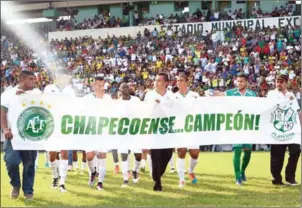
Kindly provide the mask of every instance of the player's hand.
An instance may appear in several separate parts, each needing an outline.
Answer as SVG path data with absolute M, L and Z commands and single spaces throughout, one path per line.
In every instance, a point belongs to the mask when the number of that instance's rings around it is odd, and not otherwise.
M 293 100 L 296 99 L 292 96 L 291 95 L 289 99 L 291 100 Z
M 160 103 L 160 100 L 156 99 L 155 101 L 156 103 Z
M 5 139 L 10 140 L 13 138 L 13 133 L 12 135 L 11 129 L 7 128 L 3 130 L 4 132 Z
M 24 94 L 26 92 L 24 90 L 20 89 L 19 88 L 16 92 L 16 95 Z

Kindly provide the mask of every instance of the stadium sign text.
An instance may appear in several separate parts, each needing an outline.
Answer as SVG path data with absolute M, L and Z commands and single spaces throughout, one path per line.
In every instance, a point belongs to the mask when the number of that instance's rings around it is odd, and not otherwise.
M 169 27 L 170 28 L 174 31 L 181 31 L 183 35 L 184 34 L 194 34 L 201 33 L 205 31 L 217 30 L 219 31 L 232 29 L 233 26 L 241 25 L 245 28 L 249 29 L 250 28 L 260 30 L 268 26 L 272 27 L 275 26 L 278 28 L 287 26 L 291 28 L 296 28 L 294 27 L 300 26 L 300 22 L 301 18 L 299 17 L 281 17 L 280 18 L 276 18 L 254 19 L 249 19 L 229 21 L 222 21 L 198 23 L 190 23 L 180 24 L 164 25 L 160 27 L 166 31 Z
M 193 34 L 200 33 L 205 31 L 218 30 L 222 30 L 227 29 L 239 24 L 247 28 L 258 29 L 262 29 L 269 26 L 271 27 L 276 26 L 277 28 L 286 26 L 293 27 L 300 26 L 301 22 L 301 16 L 293 16 L 291 17 L 276 17 L 270 18 L 248 19 L 236 20 L 226 21 L 204 22 L 189 23 L 166 25 L 137 26 L 129 27 L 115 28 L 93 29 L 82 30 L 68 31 L 63 31 L 51 32 L 48 34 L 49 40 L 56 39 L 75 38 L 87 36 L 92 36 L 93 38 L 97 38 L 101 37 L 104 38 L 108 35 L 112 36 L 113 34 L 117 37 L 125 35 L 129 35 L 135 38 L 139 30 L 142 34 L 147 27 L 151 32 L 155 28 L 159 31 L 161 28 L 167 30 L 169 26 L 174 31 L 180 31 L 184 34 L 193 33 Z

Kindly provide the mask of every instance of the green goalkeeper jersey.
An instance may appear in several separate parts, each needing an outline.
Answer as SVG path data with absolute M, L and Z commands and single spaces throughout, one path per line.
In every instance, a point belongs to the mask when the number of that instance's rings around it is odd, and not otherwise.
M 256 92 L 253 91 L 249 89 L 246 89 L 246 91 L 245 95 L 242 95 L 239 90 L 240 89 L 235 88 L 233 89 L 228 90 L 225 92 L 226 96 L 242 96 L 253 97 L 257 97 L 257 96 Z M 234 144 L 233 147 L 240 147 L 245 149 L 246 148 L 248 149 L 252 149 L 252 144 Z
M 253 91 L 249 89 L 246 89 L 246 91 L 245 95 L 242 95 L 239 90 L 240 89 L 235 88 L 233 89 L 228 90 L 225 92 L 226 96 L 242 96 L 253 97 L 257 97 L 257 96 L 256 92 Z

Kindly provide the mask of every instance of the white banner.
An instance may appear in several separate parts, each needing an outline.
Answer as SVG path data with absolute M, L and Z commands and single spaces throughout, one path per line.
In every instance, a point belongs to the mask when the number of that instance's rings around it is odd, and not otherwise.
M 290 16 L 288 17 L 276 17 L 270 18 L 248 19 L 225 21 L 202 22 L 175 24 L 171 25 L 173 31 L 179 30 L 183 33 L 181 34 L 194 33 L 192 34 L 201 33 L 204 31 L 209 31 L 209 33 L 212 29 L 219 30 L 223 30 L 227 28 L 231 28 L 235 25 L 239 24 L 246 28 L 261 29 L 268 26 L 272 27 L 275 26 L 278 28 L 287 26 L 293 28 L 301 25 L 301 16 Z M 124 35 L 128 36 L 135 37 L 140 30 L 143 35 L 146 28 L 152 31 L 156 28 L 160 32 L 161 28 L 166 29 L 168 25 L 153 25 L 151 26 L 143 26 L 129 27 L 115 28 L 93 29 L 82 30 L 68 31 L 64 31 L 50 32 L 48 35 L 50 41 L 53 39 L 59 39 L 59 40 L 67 38 L 77 38 L 87 36 L 95 38 L 103 38 L 107 37 L 107 35 L 119 37 L 119 36 Z
M 51 150 L 58 150 L 62 149 L 77 150 L 118 149 L 150 149 L 180 147 L 219 144 L 270 144 L 301 143 L 301 129 L 297 112 L 289 102 L 277 103 L 277 101 L 264 98 L 242 97 L 202 97 L 197 99 L 181 101 L 177 100 L 159 104 L 154 102 L 134 102 L 115 100 L 111 101 L 97 100 L 89 100 L 81 98 L 67 98 L 56 95 L 28 96 L 22 95 L 11 99 L 9 104 L 8 117 L 14 137 L 12 141 L 14 149 L 40 150 L 44 149 Z

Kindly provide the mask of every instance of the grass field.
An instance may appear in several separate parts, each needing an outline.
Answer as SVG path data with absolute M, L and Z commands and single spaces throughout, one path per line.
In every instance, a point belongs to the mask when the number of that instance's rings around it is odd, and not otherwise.
M 137 185 L 130 182 L 130 186 L 126 188 L 121 188 L 122 180 L 121 174 L 117 175 L 113 175 L 113 168 L 112 155 L 108 154 L 107 167 L 108 169 L 104 184 L 105 191 L 98 192 L 95 188 L 88 187 L 87 183 L 88 179 L 88 175 L 77 175 L 69 171 L 66 184 L 67 193 L 61 193 L 56 189 L 49 188 L 52 181 L 50 169 L 44 168 L 44 154 L 40 154 L 39 161 L 39 167 L 36 175 L 34 200 L 30 202 L 23 201 L 23 192 L 17 200 L 12 200 L 9 198 L 11 188 L 3 160 L 1 160 L 1 207 L 14 206 L 14 207 L 27 206 L 93 206 L 146 207 L 170 206 L 177 207 L 231 206 L 236 207 L 252 206 L 263 207 L 301 207 L 300 194 L 301 196 L 301 186 L 291 187 L 287 186 L 281 187 L 276 187 L 271 185 L 271 179 L 269 167 L 269 153 L 265 152 L 253 152 L 251 163 L 247 170 L 248 183 L 241 187 L 235 186 L 232 165 L 232 153 L 201 153 L 196 172 L 199 181 L 197 185 L 190 184 L 186 175 L 186 186 L 183 190 L 178 188 L 178 178 L 177 173 L 171 174 L 167 171 L 163 178 L 163 187 L 164 191 L 160 193 L 152 191 L 153 183 L 149 176 L 148 172 L 140 173 L 140 181 Z M 301 162 L 299 161 L 297 173 L 297 181 L 301 183 Z

